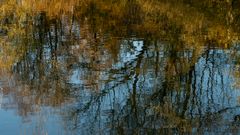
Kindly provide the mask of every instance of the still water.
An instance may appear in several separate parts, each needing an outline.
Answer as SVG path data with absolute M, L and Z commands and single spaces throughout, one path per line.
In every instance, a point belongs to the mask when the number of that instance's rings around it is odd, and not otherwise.
M 138 0 L 111 3 L 107 5 L 108 1 L 99 2 L 88 0 L 83 3 L 72 0 L 67 6 L 62 3 L 62 7 L 44 8 L 44 4 L 38 7 L 37 3 L 31 11 L 27 0 L 15 3 L 11 1 L 1 5 L 2 12 L 1 16 L 0 45 L 0 133 L 6 135 L 53 135 L 98 134 L 219 134 L 240 134 L 240 48 L 238 22 L 238 10 L 234 6 L 224 7 L 220 10 L 218 6 L 207 5 L 200 2 L 193 3 L 186 1 L 176 4 L 170 1 L 151 2 Z M 50 6 L 55 5 L 54 1 Z

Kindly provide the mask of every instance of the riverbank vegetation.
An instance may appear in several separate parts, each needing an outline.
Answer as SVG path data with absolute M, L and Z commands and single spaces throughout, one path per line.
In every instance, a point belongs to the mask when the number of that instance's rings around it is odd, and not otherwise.
M 40 1 L 28 0 L 7 0 L 1 3 L 0 9 L 2 14 L 0 15 L 1 45 L 2 49 L 1 53 L 2 61 L 1 65 L 4 67 L 10 67 L 14 63 L 25 56 L 28 49 L 32 48 L 32 46 L 41 46 L 49 36 L 51 32 L 55 40 L 61 42 L 62 35 L 69 36 L 73 34 L 75 24 L 79 25 L 83 29 L 87 29 L 89 33 L 82 34 L 88 41 L 92 41 L 97 35 L 99 39 L 103 39 L 106 34 L 112 37 L 124 37 L 135 36 L 139 38 L 148 38 L 157 39 L 168 42 L 173 45 L 176 50 L 187 48 L 199 48 L 195 55 L 200 55 L 202 47 L 210 43 L 215 43 L 210 46 L 219 46 L 227 48 L 239 40 L 239 32 L 238 28 L 239 20 L 239 10 L 236 6 L 240 4 L 237 0 L 213 1 L 208 0 L 200 1 L 196 0 L 192 1 L 184 0 L 179 1 L 153 0 L 124 0 L 120 1 L 110 0 L 71 0 L 67 3 L 62 0 L 58 1 L 54 0 L 44 0 Z M 106 47 L 113 51 L 117 43 L 113 40 L 107 40 Z

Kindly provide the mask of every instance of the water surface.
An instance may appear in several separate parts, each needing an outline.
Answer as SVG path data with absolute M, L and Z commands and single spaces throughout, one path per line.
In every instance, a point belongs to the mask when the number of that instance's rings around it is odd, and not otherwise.
M 238 2 L 230 4 L 226 3 L 210 3 L 181 1 L 177 3 L 169 1 L 147 1 L 137 0 L 117 2 L 88 0 L 84 3 L 73 0 L 66 4 L 60 2 L 38 3 L 29 6 L 30 0 L 15 3 L 11 1 L 1 3 L 1 10 L 5 12 L 1 13 L 0 40 L 0 132 L 7 135 L 24 134 L 60 135 L 73 134 L 197 134 L 240 133 L 240 73 L 239 58 L 240 58 L 238 18 Z

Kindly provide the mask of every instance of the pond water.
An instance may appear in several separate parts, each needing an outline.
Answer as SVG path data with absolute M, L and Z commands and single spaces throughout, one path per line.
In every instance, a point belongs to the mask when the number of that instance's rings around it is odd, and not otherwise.
M 217 6 L 205 11 L 201 8 L 210 6 L 200 3 L 183 2 L 178 4 L 166 1 L 153 3 L 137 0 L 118 6 L 114 3 L 103 6 L 103 3 L 92 0 L 84 6 L 80 3 L 72 0 L 68 11 L 69 4 L 58 12 L 54 9 L 58 14 L 49 9 L 37 7 L 30 11 L 26 5 L 17 3 L 4 3 L 0 6 L 3 10 L 7 4 L 9 10 L 1 14 L 0 39 L 0 133 L 8 135 L 23 134 L 51 135 L 80 134 L 206 134 L 232 133 L 236 134 L 240 133 L 240 54 L 238 24 L 238 9 L 227 7 L 221 9 Z M 147 6 L 152 6 L 153 10 L 149 10 Z M 214 11 L 220 11 L 213 16 Z

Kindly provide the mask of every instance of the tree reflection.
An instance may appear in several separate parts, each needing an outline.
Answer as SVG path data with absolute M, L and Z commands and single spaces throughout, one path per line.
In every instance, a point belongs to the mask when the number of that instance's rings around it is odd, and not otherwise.
M 85 1 L 86 3 L 71 1 L 72 5 L 66 5 L 61 2 L 48 2 L 54 5 L 56 12 L 46 7 L 46 2 L 34 5 L 39 7 L 34 11 L 30 12 L 31 7 L 24 6 L 24 2 L 30 1 L 22 1 L 23 7 L 9 0 L 11 4 L 3 5 L 1 9 L 5 11 L 1 18 L 3 22 L 1 29 L 8 31 L 1 36 L 1 48 L 0 57 L 3 62 L 6 58 L 8 63 L 1 62 L 0 66 L 7 70 L 6 78 L 14 78 L 4 89 L 3 95 L 10 95 L 9 101 L 3 102 L 3 108 L 11 107 L 13 103 L 21 116 L 27 117 L 31 113 L 36 113 L 44 107 L 63 107 L 61 116 L 66 125 L 67 130 L 85 133 L 103 133 L 156 134 L 201 133 L 238 131 L 238 119 L 240 111 L 237 99 L 240 94 L 231 83 L 240 77 L 232 75 L 237 73 L 238 49 L 233 44 L 239 37 L 238 31 L 232 25 L 235 20 L 235 16 L 228 22 L 222 22 L 225 12 L 218 13 L 216 19 L 210 20 L 212 11 L 203 12 L 198 6 L 209 7 L 207 3 L 197 2 L 181 1 L 177 5 L 170 1 L 147 1 L 135 0 L 116 2 L 109 0 L 97 2 L 93 0 Z M 14 16 L 14 7 L 23 14 Z M 193 9 L 188 9 L 186 3 L 192 5 Z M 231 7 L 230 12 L 237 10 Z M 5 10 L 7 5 L 12 8 Z M 219 9 L 213 5 L 212 9 Z M 64 5 L 57 8 L 60 3 Z M 180 15 L 185 14 L 185 19 Z

